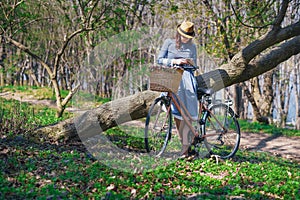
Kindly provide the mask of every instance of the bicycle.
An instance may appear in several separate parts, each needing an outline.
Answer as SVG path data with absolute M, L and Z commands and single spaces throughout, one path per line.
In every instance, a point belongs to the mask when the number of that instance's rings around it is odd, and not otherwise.
M 179 111 L 187 124 L 190 130 L 188 135 L 190 143 L 190 152 L 194 151 L 199 157 L 203 142 L 207 152 L 205 156 L 215 155 L 223 159 L 225 159 L 233 157 L 239 148 L 240 138 L 240 127 L 237 119 L 238 117 L 234 112 L 232 108 L 232 101 L 228 99 L 224 103 L 220 102 L 216 104 L 212 103 L 212 94 L 214 93 L 212 89 L 197 88 L 197 92 L 199 104 L 199 117 L 194 128 L 190 121 L 193 121 L 183 104 L 181 104 L 181 108 L 175 100 L 176 94 L 175 92 L 180 84 L 167 86 L 162 84 L 154 84 L 152 90 L 168 93 L 155 99 L 150 108 L 146 118 L 144 134 L 145 134 L 145 139 L 144 139 L 146 151 L 158 157 L 163 154 L 172 137 L 172 117 L 171 104 L 173 103 Z M 173 80 L 178 79 L 178 77 L 171 79 Z

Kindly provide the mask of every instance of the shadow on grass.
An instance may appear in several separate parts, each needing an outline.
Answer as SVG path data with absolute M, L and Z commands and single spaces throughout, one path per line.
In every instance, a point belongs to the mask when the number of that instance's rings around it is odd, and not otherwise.
M 258 192 L 252 192 L 242 188 L 238 185 L 231 185 L 227 183 L 220 185 L 209 184 L 189 178 L 188 173 L 190 173 L 188 167 L 183 170 L 178 168 L 185 166 L 184 162 L 178 166 L 175 164 L 165 170 L 176 171 L 162 178 L 161 173 L 167 173 L 163 169 L 158 172 L 150 172 L 146 174 L 131 174 L 111 169 L 103 165 L 90 156 L 88 152 L 80 141 L 74 141 L 66 143 L 38 143 L 32 142 L 21 136 L 18 136 L 12 139 L 0 139 L 0 160 L 1 165 L 0 198 L 11 199 L 27 199 L 43 197 L 51 199 L 62 199 L 75 198 L 79 199 L 87 196 L 97 199 L 138 199 L 142 196 L 149 199 L 188 199 L 192 200 L 201 199 L 271 199 L 270 196 L 265 195 Z M 243 162 L 258 163 L 267 161 L 276 163 L 276 165 L 289 166 L 296 167 L 292 162 L 280 160 L 275 157 L 270 157 L 263 153 L 254 153 L 240 150 L 232 160 L 235 162 Z M 155 183 L 163 183 L 162 190 L 155 190 Z M 180 186 L 177 192 L 175 190 L 176 186 Z M 203 159 L 204 163 L 208 159 Z M 182 170 L 186 173 L 181 174 Z

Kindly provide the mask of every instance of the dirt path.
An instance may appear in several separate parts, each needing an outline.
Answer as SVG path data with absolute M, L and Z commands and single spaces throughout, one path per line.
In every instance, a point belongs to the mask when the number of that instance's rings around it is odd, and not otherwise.
M 0 97 L 2 98 L 9 99 L 14 99 L 23 102 L 25 102 L 36 105 L 41 105 L 46 106 L 52 108 L 56 108 L 56 102 L 53 100 L 39 100 L 35 98 L 32 96 L 26 96 L 22 94 L 18 93 L 6 92 L 2 92 L 4 93 L 0 93 Z M 75 108 L 69 107 L 65 109 L 70 112 L 77 111 Z
M 4 93 L 0 93 L 0 97 L 7 99 L 14 99 L 22 102 L 26 102 L 32 104 L 39 104 L 47 106 L 53 108 L 55 108 L 55 102 L 50 100 L 39 100 L 35 99 L 31 96 L 25 96 L 21 94 L 17 93 L 9 92 L 2 92 Z
M 264 134 L 260 133 L 252 133 L 242 132 L 241 139 L 240 148 L 251 151 L 257 151 L 268 152 L 276 156 L 281 156 L 288 159 L 294 160 L 300 163 L 300 137 L 289 137 L 277 135 Z M 0 93 L 0 97 L 8 99 L 15 99 L 23 102 L 27 102 L 33 104 L 41 104 L 50 107 L 55 108 L 55 102 L 48 100 L 37 100 L 30 97 L 25 97 L 18 94 L 14 94 L 10 92 L 3 92 L 5 93 Z M 69 108 L 66 110 L 72 111 L 73 108 Z
M 241 143 L 240 145 L 242 149 L 246 149 L 252 151 L 259 151 L 268 152 L 276 156 L 281 156 L 288 159 L 295 160 L 300 163 L 300 137 L 289 137 L 277 135 L 264 134 L 260 133 L 247 133 L 243 132 L 241 136 Z

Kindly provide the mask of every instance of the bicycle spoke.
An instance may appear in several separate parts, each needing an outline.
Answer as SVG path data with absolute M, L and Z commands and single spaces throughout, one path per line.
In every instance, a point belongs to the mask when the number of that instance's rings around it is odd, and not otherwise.
M 164 152 L 167 145 L 170 137 L 169 136 L 171 133 L 171 124 L 172 126 L 170 110 L 166 110 L 167 107 L 166 104 L 167 99 L 166 99 L 162 97 L 157 99 L 156 99 L 150 108 L 149 111 L 146 121 L 145 128 L 145 146 L 147 151 L 155 156 L 159 156 Z
M 233 112 L 231 108 L 225 104 L 217 104 L 210 107 L 210 112 L 211 112 L 206 120 L 204 133 L 206 138 L 205 143 L 208 149 L 211 153 L 219 156 L 222 158 L 229 158 L 233 156 L 236 152 L 238 148 L 240 140 L 240 132 L 238 123 Z

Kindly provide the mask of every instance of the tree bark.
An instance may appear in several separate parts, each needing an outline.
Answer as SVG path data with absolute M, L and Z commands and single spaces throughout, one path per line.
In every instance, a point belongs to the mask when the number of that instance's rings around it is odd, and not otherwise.
M 248 56 L 244 52 L 246 51 L 243 50 L 234 56 L 230 63 L 222 65 L 217 69 L 196 77 L 198 84 L 205 87 L 211 87 L 217 90 L 230 86 L 236 83 L 243 82 L 250 79 L 262 74 L 276 67 L 280 63 L 285 61 L 294 55 L 300 53 L 300 36 L 296 37 L 287 41 L 265 53 L 258 59 L 250 63 L 247 63 Z M 298 34 L 300 35 L 300 29 Z M 248 47 L 244 48 L 247 49 Z
M 63 140 L 67 140 L 76 137 L 78 132 L 81 132 L 80 137 L 88 137 L 93 135 L 97 132 L 101 132 L 125 122 L 141 118 L 146 116 L 153 100 L 161 94 L 161 93 L 152 91 L 147 90 L 147 91 L 142 92 L 110 102 L 106 103 L 99 107 L 95 109 L 86 112 L 77 117 L 63 121 L 59 123 L 49 126 L 39 128 L 34 131 L 29 135 L 33 140 L 40 141 L 48 140 L 52 141 Z

